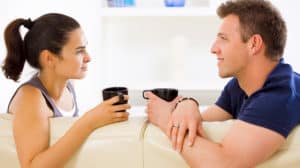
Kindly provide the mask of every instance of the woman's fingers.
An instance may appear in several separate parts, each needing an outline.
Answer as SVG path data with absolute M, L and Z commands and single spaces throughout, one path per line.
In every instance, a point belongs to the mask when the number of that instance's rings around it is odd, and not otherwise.
M 113 118 L 127 118 L 129 115 L 129 113 L 127 112 L 116 112 L 113 114 Z
M 105 105 L 106 104 L 112 105 L 119 102 L 121 98 L 119 97 L 121 96 L 115 96 L 111 98 L 104 101 Z M 129 96 L 127 95 L 122 95 L 124 99 L 124 101 L 127 101 L 129 98 Z
M 126 110 L 131 108 L 132 107 L 128 104 L 122 104 L 118 105 L 113 105 L 111 108 L 113 112 L 123 111 L 127 111 Z

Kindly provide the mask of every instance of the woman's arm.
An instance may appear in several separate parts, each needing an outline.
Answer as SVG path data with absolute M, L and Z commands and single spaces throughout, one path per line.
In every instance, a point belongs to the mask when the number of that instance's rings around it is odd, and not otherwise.
M 106 101 L 89 111 L 81 118 L 68 130 L 64 136 L 59 139 L 56 143 L 51 146 L 49 144 L 50 137 L 49 136 L 50 129 L 49 122 L 49 114 L 52 115 L 52 113 L 49 109 L 40 91 L 32 86 L 23 86 L 16 95 L 11 105 L 10 110 L 14 113 L 13 128 L 15 142 L 20 163 L 23 168 L 40 167 L 46 168 L 61 167 L 66 163 L 82 144 L 92 131 L 97 128 L 114 122 L 123 121 L 128 119 L 128 113 L 120 112 L 114 112 L 118 110 L 125 110 L 130 107 L 127 105 L 112 106 L 112 104 L 118 101 L 118 97 L 115 97 L 107 101 Z

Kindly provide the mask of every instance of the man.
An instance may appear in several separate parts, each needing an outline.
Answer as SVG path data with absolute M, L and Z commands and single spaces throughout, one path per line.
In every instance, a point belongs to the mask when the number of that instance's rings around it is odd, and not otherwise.
M 171 103 L 166 102 L 149 92 L 147 93 L 148 99 L 147 110 L 149 121 L 160 128 L 171 139 L 173 147 L 177 150 L 191 167 L 218 167 L 243 168 L 254 167 L 268 158 L 284 143 L 286 138 L 292 130 L 300 121 L 300 76 L 292 70 L 291 66 L 285 63 L 282 58 L 286 41 L 286 25 L 279 12 L 267 0 L 234 0 L 221 4 L 216 13 L 223 19 L 216 39 L 211 49 L 212 53 L 216 55 L 218 62 L 219 77 L 233 77 L 227 84 L 217 102 L 205 111 L 200 114 L 197 101 L 191 98 L 184 98 L 178 101 L 179 97 Z M 201 121 L 223 121 L 229 119 L 237 119 L 220 144 L 208 140 L 201 126 Z

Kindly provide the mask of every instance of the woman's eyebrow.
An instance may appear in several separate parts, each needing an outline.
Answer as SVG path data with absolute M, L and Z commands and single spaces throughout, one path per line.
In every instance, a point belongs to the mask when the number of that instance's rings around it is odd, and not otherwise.
M 85 46 L 79 46 L 75 48 L 76 50 L 85 49 L 87 47 Z

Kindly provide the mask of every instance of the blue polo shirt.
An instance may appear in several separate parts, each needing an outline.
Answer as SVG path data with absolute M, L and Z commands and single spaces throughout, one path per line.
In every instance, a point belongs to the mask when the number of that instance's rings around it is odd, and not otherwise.
M 270 74 L 264 84 L 263 87 L 254 93 L 249 98 L 246 94 L 240 87 L 236 78 L 231 79 L 227 84 L 222 92 L 221 96 L 217 99 L 216 105 L 220 107 L 232 115 L 234 119 L 240 120 L 272 130 L 280 134 L 286 138 L 295 126 L 300 123 L 300 75 L 294 72 L 291 66 L 283 62 L 282 58 L 276 67 Z

